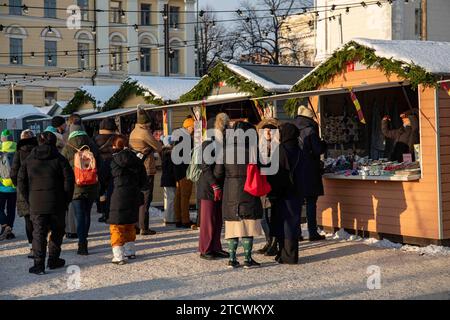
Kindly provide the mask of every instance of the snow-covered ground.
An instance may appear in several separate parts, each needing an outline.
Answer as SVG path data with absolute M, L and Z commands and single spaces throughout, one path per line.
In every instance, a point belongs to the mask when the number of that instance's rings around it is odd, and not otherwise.
M 198 231 L 164 227 L 157 211 L 152 211 L 152 226 L 158 233 L 154 236 L 137 237 L 138 259 L 124 266 L 118 266 L 110 264 L 111 254 L 107 225 L 97 222 L 98 215 L 93 213 L 91 232 L 89 239 L 90 255 L 86 257 L 76 256 L 76 240 L 64 240 L 62 256 L 70 266 L 77 265 L 81 274 L 72 273 L 77 267 L 52 271 L 43 276 L 30 275 L 27 271 L 33 261 L 26 258 L 28 248 L 25 238 L 22 219 L 17 219 L 16 240 L 0 242 L 0 299 L 240 299 L 450 299 L 450 256 L 447 248 L 421 249 L 409 246 L 384 248 L 389 243 L 353 238 L 341 231 L 334 235 L 328 235 L 327 241 L 315 242 L 300 242 L 300 265 L 277 265 L 272 258 L 254 254 L 254 258 L 263 264 L 262 268 L 246 270 L 242 269 L 230 270 L 226 268 L 226 260 L 204 261 L 197 256 Z M 368 289 L 368 284 L 376 284 L 377 269 L 380 277 L 379 289 Z M 258 238 L 255 247 L 260 249 L 264 238 Z M 238 259 L 243 262 L 242 250 L 240 246 Z

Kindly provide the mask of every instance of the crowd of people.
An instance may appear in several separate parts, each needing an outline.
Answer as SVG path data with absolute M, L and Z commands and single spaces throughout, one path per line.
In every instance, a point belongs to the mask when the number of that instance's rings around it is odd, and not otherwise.
M 138 109 L 136 126 L 128 137 L 119 133 L 114 119 L 102 119 L 98 134 L 91 138 L 85 131 L 79 114 L 72 114 L 67 120 L 59 116 L 54 117 L 50 126 L 36 136 L 31 130 L 23 130 L 16 145 L 10 130 L 3 130 L 1 134 L 0 165 L 0 208 L 1 240 L 14 240 L 14 222 L 16 213 L 25 219 L 25 229 L 30 248 L 28 257 L 34 261 L 29 273 L 44 274 L 48 250 L 47 268 L 56 269 L 65 266 L 65 260 L 60 257 L 63 237 L 78 239 L 77 255 L 89 255 L 88 241 L 93 203 L 101 216 L 98 221 L 109 224 L 112 252 L 112 263 L 121 265 L 136 257 L 135 242 L 137 234 L 144 236 L 156 234 L 149 227 L 149 211 L 153 198 L 156 170 L 156 153 L 161 159 L 161 178 L 159 182 L 164 194 L 164 224 L 178 228 L 199 229 L 199 256 L 205 260 L 228 259 L 228 267 L 235 268 L 241 266 L 236 254 L 240 241 L 244 250 L 243 268 L 253 268 L 261 265 L 254 259 L 253 248 L 254 238 L 264 233 L 267 243 L 255 253 L 273 256 L 278 263 L 298 264 L 298 242 L 303 240 L 300 224 L 302 208 L 305 204 L 310 241 L 325 239 L 318 233 L 316 219 L 316 201 L 323 193 L 320 156 L 325 152 L 325 143 L 321 140 L 313 111 L 301 105 L 295 120 L 282 123 L 276 119 L 265 119 L 255 126 L 245 121 L 231 122 L 227 114 L 221 113 L 207 120 L 207 127 L 215 133 L 206 137 L 201 145 L 201 151 L 212 148 L 213 161 L 203 161 L 193 168 L 193 161 L 177 163 L 172 154 L 179 144 L 189 141 L 190 149 L 189 160 L 193 155 L 194 119 L 188 116 L 183 122 L 181 139 L 163 135 L 160 142 L 153 135 L 151 118 L 145 110 Z M 246 191 L 251 160 L 249 141 L 238 147 L 236 141 L 227 141 L 229 131 L 259 134 L 259 139 L 274 140 L 273 132 L 278 132 L 279 168 L 275 174 L 266 176 L 271 191 L 261 195 L 255 195 Z M 217 153 L 219 145 L 236 147 L 246 161 L 225 161 L 229 152 L 227 147 Z M 194 185 L 197 198 L 197 221 L 191 221 L 189 209 Z M 223 249 L 221 239 L 223 226 L 228 250 Z M 265 154 L 273 154 L 272 144 L 268 142 Z M 257 163 L 258 169 L 269 165 Z

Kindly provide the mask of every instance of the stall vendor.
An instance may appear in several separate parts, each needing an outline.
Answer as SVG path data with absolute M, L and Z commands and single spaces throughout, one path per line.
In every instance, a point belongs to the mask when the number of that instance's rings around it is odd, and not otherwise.
M 386 115 L 382 120 L 382 132 L 385 137 L 393 140 L 394 144 L 394 148 L 390 156 L 390 160 L 393 161 L 403 162 L 403 154 L 408 154 L 408 153 L 412 155 L 412 160 L 415 161 L 414 156 L 414 144 L 419 144 L 419 125 L 417 116 L 417 112 L 414 110 L 410 110 L 401 114 L 400 117 L 402 119 L 403 127 L 396 129 L 389 129 L 389 123 L 392 119 Z

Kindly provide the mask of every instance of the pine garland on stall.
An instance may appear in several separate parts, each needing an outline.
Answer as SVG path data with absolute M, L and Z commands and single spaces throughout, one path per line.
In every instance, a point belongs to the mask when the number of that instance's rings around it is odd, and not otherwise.
M 269 95 L 269 92 L 265 91 L 261 86 L 254 82 L 246 79 L 238 75 L 226 67 L 223 63 L 219 62 L 216 66 L 211 69 L 192 90 L 186 93 L 180 97 L 180 102 L 185 102 L 202 100 L 205 97 L 209 96 L 214 88 L 221 82 L 225 82 L 227 86 L 234 87 L 240 92 L 250 93 L 253 97 L 259 97 Z
M 408 64 L 394 59 L 390 59 L 379 57 L 375 54 L 375 50 L 366 47 L 354 42 L 350 42 L 340 50 L 335 52 L 329 59 L 291 89 L 291 92 L 298 92 L 315 90 L 319 87 L 329 83 L 336 76 L 340 74 L 345 70 L 347 62 L 358 61 L 369 68 L 374 67 L 384 72 L 387 77 L 393 74 L 397 75 L 401 78 L 408 80 L 413 88 L 417 88 L 419 84 L 432 87 L 437 85 L 437 79 L 433 74 L 429 73 L 421 67 L 412 63 Z M 296 113 L 299 103 L 299 99 L 288 99 L 284 105 L 285 111 L 293 117 Z
M 84 104 L 88 102 L 92 102 L 95 109 L 96 105 L 96 101 L 84 91 L 83 90 L 79 90 L 77 91 L 76 91 L 73 98 L 69 101 L 67 105 L 62 112 L 62 114 L 67 115 L 69 115 L 75 112 L 77 112 L 79 107 Z

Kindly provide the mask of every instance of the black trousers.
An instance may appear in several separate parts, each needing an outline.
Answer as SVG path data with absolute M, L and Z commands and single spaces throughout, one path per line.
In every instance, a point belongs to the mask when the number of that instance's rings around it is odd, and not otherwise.
M 44 265 L 45 261 L 47 246 L 47 236 L 50 231 L 50 235 L 48 244 L 49 260 L 50 260 L 59 258 L 61 251 L 61 246 L 64 234 L 65 234 L 65 216 L 64 211 L 55 215 L 32 215 L 31 219 L 33 226 L 33 236 L 32 249 L 33 249 L 35 265 Z
M 144 203 L 139 209 L 139 219 L 138 226 L 140 229 L 147 230 L 149 229 L 149 210 L 153 197 L 154 175 L 149 175 L 147 176 L 149 188 L 147 191 L 143 191 L 144 197 Z
M 24 215 L 25 222 L 25 226 L 26 234 L 29 244 L 32 244 L 33 234 L 33 226 L 30 215 L 26 215 L 25 217 Z

